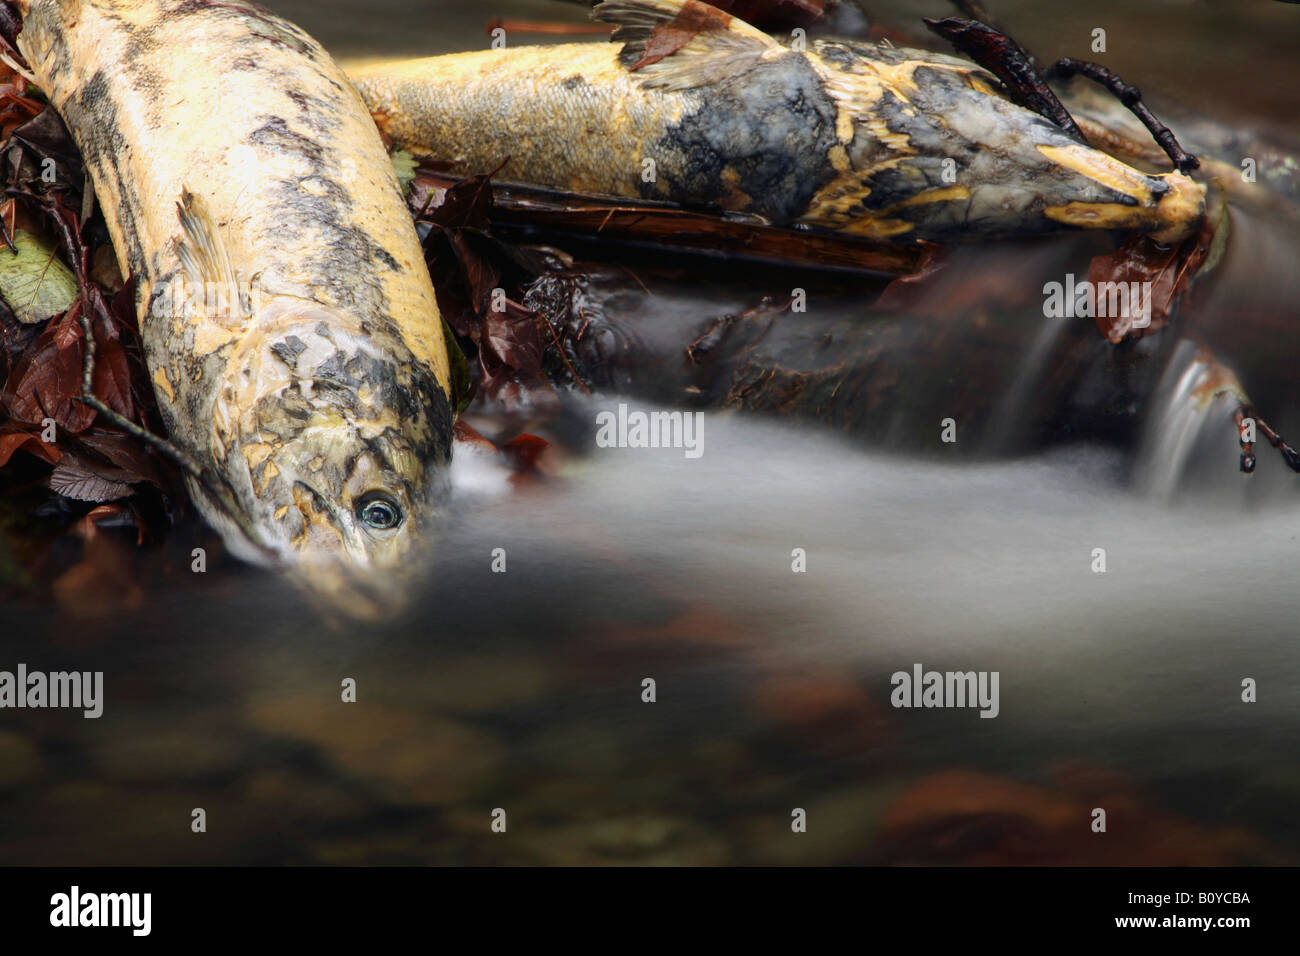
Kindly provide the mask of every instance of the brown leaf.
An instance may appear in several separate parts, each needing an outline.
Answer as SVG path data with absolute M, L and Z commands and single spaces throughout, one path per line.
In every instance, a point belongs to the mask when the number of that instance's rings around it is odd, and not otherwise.
M 96 341 L 95 366 L 92 386 L 94 394 L 115 411 L 127 418 L 134 420 L 136 416 L 136 408 L 131 389 L 131 367 L 117 331 L 110 323 L 99 322 L 95 324 Z
M 1136 309 L 1130 306 L 1123 315 L 1100 315 L 1104 312 L 1119 311 L 1101 307 L 1100 302 L 1094 304 L 1094 318 L 1102 334 L 1115 345 L 1126 338 L 1138 338 L 1167 326 L 1178 298 L 1188 287 L 1208 255 L 1214 234 L 1214 228 L 1207 216 L 1198 233 L 1177 246 L 1163 247 L 1144 234 L 1127 239 L 1114 253 L 1096 256 L 1090 262 L 1089 281 L 1095 291 L 1103 283 L 1139 283 L 1129 288 L 1148 289 L 1141 283 L 1150 283 L 1149 325 L 1134 326 Z
M 54 444 L 43 441 L 37 431 L 21 430 L 11 423 L 0 426 L 0 467 L 4 466 L 16 451 L 21 448 L 53 464 L 58 462 L 62 453 Z
M 510 405 L 555 400 L 554 390 L 542 369 L 543 347 L 538 315 L 508 300 L 505 312 L 487 312 L 483 320 L 483 334 L 479 354 L 483 388 L 488 395 L 501 397 Z
M 680 11 L 672 21 L 656 26 L 646 43 L 641 58 L 628 69 L 634 71 L 657 62 L 675 53 L 701 33 L 712 32 L 726 32 L 733 17 L 716 7 L 693 0 L 686 0 Z
M 121 476 L 118 480 L 134 483 L 144 481 L 163 488 L 163 479 L 156 460 L 137 439 L 124 433 L 95 427 L 78 436 L 79 443 L 101 456 L 118 470 Z
M 551 446 L 550 442 L 536 435 L 525 433 L 521 433 L 503 445 L 501 450 L 516 470 L 535 472 L 540 458 Z
M 453 427 L 453 434 L 454 440 L 457 444 L 495 453 L 499 451 L 496 445 L 463 420 L 458 418 Z
M 78 302 L 53 324 L 53 340 L 56 347 L 60 350 L 68 349 L 80 341 L 84 334 L 82 327 L 79 320 L 83 306 Z
M 129 496 L 132 492 L 131 483 L 121 480 L 127 474 L 115 468 L 99 468 L 86 459 L 73 455 L 65 455 L 57 465 L 47 481 L 47 485 L 58 494 L 77 500 L 97 503 L 115 500 Z
M 30 101 L 39 113 L 13 130 L 13 139 L 21 143 L 42 160 L 51 158 L 55 163 L 57 182 L 70 183 L 79 187 L 84 181 L 85 171 L 80 154 L 63 122 L 53 108 Z
M 490 258 L 490 252 L 479 238 L 484 238 L 481 233 L 471 229 L 458 229 L 449 231 L 448 237 L 461 267 L 462 273 L 470 294 L 470 303 L 476 312 L 483 313 L 489 311 L 494 291 L 501 287 L 502 271 Z
M 439 205 L 428 211 L 424 218 L 435 225 L 445 228 L 468 228 L 485 229 L 488 225 L 492 202 L 491 178 L 495 173 L 488 173 L 465 178 L 447 188 Z
M 20 357 L 11 372 L 0 400 L 12 418 L 37 425 L 46 417 L 53 417 L 63 429 L 75 433 L 83 432 L 95 418 L 95 411 L 80 401 L 84 352 L 83 332 L 79 318 L 81 306 L 79 302 L 61 318 L 51 321 L 33 346 Z M 94 324 L 96 343 L 96 361 L 92 384 L 93 393 L 115 411 L 131 419 L 136 417 L 137 409 L 131 389 L 131 366 L 114 324 L 100 321 Z
M 71 335 L 67 327 L 78 325 L 57 319 L 48 325 L 32 348 L 23 355 L 12 369 L 0 400 L 13 419 L 38 425 L 47 417 L 53 418 L 61 428 L 74 433 L 84 431 L 94 419 L 96 412 L 76 399 L 81 395 L 82 350 L 79 338 L 70 347 L 60 348 L 55 340 L 58 335 Z

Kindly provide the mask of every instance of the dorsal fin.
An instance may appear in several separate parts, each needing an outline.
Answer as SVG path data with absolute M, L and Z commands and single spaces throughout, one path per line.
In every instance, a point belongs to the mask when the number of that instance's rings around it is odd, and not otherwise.
M 683 90 L 708 85 L 721 79 L 745 72 L 765 55 L 772 56 L 790 52 L 758 29 L 700 0 L 606 0 L 594 8 L 592 16 L 616 26 L 612 39 L 624 44 L 619 61 L 631 71 L 643 77 L 645 87 L 671 90 Z

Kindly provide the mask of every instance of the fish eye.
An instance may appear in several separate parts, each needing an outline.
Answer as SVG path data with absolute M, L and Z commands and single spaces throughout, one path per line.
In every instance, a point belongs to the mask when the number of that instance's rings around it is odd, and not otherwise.
M 361 523 L 374 530 L 390 530 L 398 526 L 403 520 L 402 510 L 395 500 L 386 493 L 377 491 L 365 494 L 356 504 L 356 513 Z

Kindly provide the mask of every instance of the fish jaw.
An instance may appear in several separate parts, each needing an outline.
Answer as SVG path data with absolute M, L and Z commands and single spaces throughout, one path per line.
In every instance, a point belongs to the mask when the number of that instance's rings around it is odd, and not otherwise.
M 1045 206 L 1043 214 L 1054 221 L 1085 228 L 1121 229 L 1148 232 L 1158 242 L 1171 243 L 1183 240 L 1193 232 L 1204 216 L 1206 188 L 1179 172 L 1150 177 L 1099 151 L 1083 145 L 1072 145 L 1067 147 L 1039 147 L 1053 162 L 1118 194 L 1119 201 L 1094 202 L 1074 200 L 1064 204 Z
M 232 346 L 214 400 L 210 438 L 214 468 L 231 493 L 237 516 L 219 514 L 210 496 L 198 498 L 206 515 L 242 557 L 249 548 L 266 554 L 308 590 L 337 604 L 342 600 L 360 610 L 394 604 L 399 586 L 427 553 L 437 510 L 447 495 L 451 443 L 436 403 L 446 400 L 433 370 L 383 342 L 359 323 L 317 304 L 287 297 L 270 300 L 251 321 L 249 332 Z M 243 531 L 232 536 L 231 524 Z

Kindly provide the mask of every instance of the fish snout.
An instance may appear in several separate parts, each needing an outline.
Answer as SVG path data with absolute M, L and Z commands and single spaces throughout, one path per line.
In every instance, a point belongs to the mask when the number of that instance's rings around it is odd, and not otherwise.
M 1169 188 L 1161 197 L 1158 204 L 1166 226 L 1152 233 L 1152 238 L 1159 242 L 1169 244 L 1182 241 L 1193 232 L 1204 216 L 1205 210 L 1206 188 L 1181 172 L 1173 172 L 1159 178 Z

